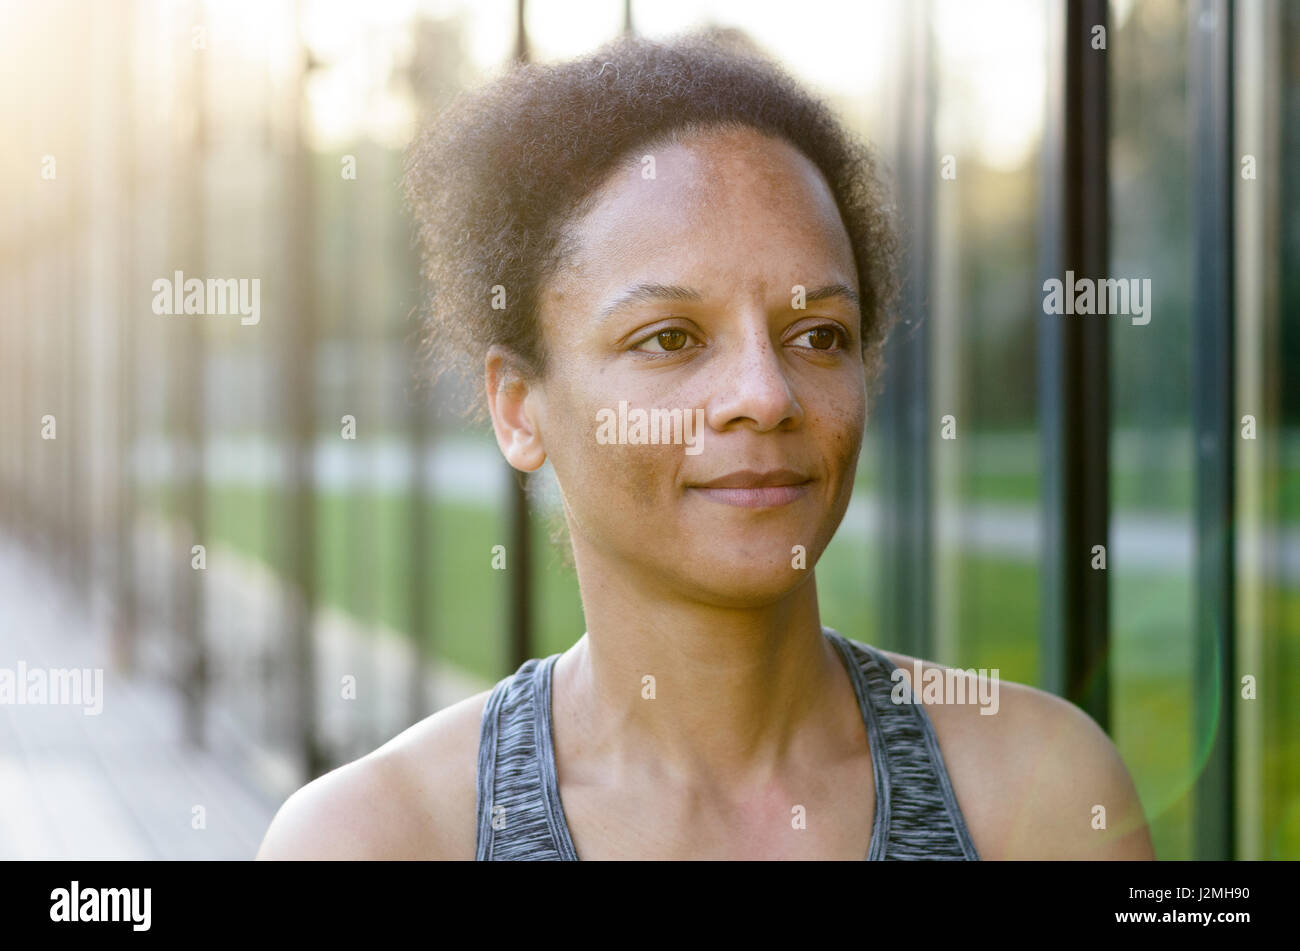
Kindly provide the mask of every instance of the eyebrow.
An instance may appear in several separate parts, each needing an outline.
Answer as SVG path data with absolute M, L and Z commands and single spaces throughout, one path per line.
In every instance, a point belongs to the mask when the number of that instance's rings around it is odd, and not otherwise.
M 836 297 L 842 297 L 847 299 L 855 305 L 860 305 L 859 295 L 849 287 L 841 283 L 831 283 L 805 294 L 805 300 L 809 302 L 824 300 Z
M 655 283 L 639 283 L 624 290 L 616 299 L 602 307 L 597 316 L 597 321 L 603 321 L 622 308 L 633 303 L 644 303 L 658 300 L 699 302 L 704 299 L 703 294 L 697 290 L 677 285 L 667 285 Z
M 679 285 L 667 285 L 650 282 L 642 282 L 627 288 L 615 299 L 601 308 L 597 316 L 597 321 L 604 321 L 622 308 L 634 303 L 642 303 L 662 300 L 700 302 L 705 296 L 697 290 Z M 842 297 L 856 305 L 860 304 L 859 295 L 842 282 L 825 285 L 805 294 L 805 301 L 812 302 Z

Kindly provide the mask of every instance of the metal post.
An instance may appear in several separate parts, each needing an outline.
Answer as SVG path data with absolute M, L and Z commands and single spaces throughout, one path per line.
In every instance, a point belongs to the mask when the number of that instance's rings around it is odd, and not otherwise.
M 1108 551 L 1110 382 L 1108 322 L 1104 317 L 1045 314 L 1040 315 L 1039 383 L 1044 455 L 1045 544 L 1043 555 L 1043 683 L 1080 706 L 1106 730 L 1110 725 L 1108 571 L 1100 567 L 1098 546 Z M 1093 47 L 1094 28 L 1108 26 L 1106 0 L 1067 0 L 1063 27 L 1065 68 L 1056 102 L 1047 112 L 1065 117 L 1052 125 L 1043 151 L 1060 183 L 1046 192 L 1045 222 L 1054 227 L 1046 260 L 1048 275 L 1065 283 L 1067 278 L 1100 280 L 1108 271 L 1109 195 L 1108 156 L 1109 134 L 1107 50 Z

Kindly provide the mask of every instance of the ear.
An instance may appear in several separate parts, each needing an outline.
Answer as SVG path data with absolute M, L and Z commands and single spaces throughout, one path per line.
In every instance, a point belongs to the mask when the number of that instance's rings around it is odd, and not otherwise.
M 488 352 L 485 365 L 485 382 L 488 405 L 498 445 L 509 464 L 516 469 L 525 472 L 536 470 L 545 462 L 546 456 L 538 423 L 538 404 L 542 395 L 523 371 L 518 358 L 509 350 L 499 345 L 493 345 Z

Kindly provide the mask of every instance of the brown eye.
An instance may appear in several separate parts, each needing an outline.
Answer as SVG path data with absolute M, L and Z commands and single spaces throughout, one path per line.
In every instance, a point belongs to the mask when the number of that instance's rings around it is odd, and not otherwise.
M 661 331 L 643 340 L 635 349 L 653 353 L 679 351 L 685 347 L 690 335 L 685 330 L 670 328 Z
M 822 325 L 802 332 L 795 340 L 806 340 L 807 344 L 800 344 L 801 348 L 819 350 L 825 352 L 835 351 L 847 344 L 847 336 L 843 331 L 832 325 Z
M 674 329 L 662 331 L 655 336 L 663 350 L 674 351 L 679 349 L 686 344 L 686 335 L 683 331 Z
M 809 333 L 809 342 L 813 348 L 823 350 L 832 348 L 837 342 L 837 336 L 831 328 L 826 327 L 814 328 Z

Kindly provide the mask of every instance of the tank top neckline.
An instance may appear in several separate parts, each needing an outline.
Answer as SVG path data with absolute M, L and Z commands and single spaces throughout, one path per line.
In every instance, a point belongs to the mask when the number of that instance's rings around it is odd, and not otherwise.
M 561 654 L 555 653 L 542 660 L 535 669 L 534 729 L 542 774 L 542 795 L 551 832 L 563 860 L 578 861 L 579 857 L 571 836 L 559 791 L 553 732 L 552 695 L 553 668 Z M 850 679 L 866 729 L 872 765 L 874 792 L 873 827 L 865 860 L 883 859 L 889 812 L 888 760 L 884 750 L 884 736 L 870 701 L 868 685 L 847 641 L 838 631 L 822 625 L 822 633 L 833 645 Z

